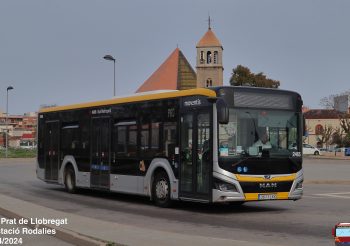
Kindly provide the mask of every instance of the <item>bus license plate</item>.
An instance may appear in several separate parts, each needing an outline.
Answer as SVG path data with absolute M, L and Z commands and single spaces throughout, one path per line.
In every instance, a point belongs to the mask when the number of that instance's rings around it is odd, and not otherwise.
M 258 200 L 273 200 L 277 199 L 277 194 L 258 194 Z

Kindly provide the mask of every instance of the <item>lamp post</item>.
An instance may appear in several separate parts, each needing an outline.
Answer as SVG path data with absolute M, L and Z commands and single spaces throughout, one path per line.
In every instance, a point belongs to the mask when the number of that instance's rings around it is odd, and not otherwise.
M 8 86 L 7 89 L 6 107 L 6 126 L 5 141 L 6 141 L 5 146 L 6 148 L 5 153 L 6 159 L 8 156 L 8 94 L 9 90 L 15 89 L 11 86 Z
M 106 60 L 113 61 L 114 63 L 114 83 L 113 96 L 115 96 L 115 58 L 113 56 L 109 55 L 105 55 L 103 58 Z

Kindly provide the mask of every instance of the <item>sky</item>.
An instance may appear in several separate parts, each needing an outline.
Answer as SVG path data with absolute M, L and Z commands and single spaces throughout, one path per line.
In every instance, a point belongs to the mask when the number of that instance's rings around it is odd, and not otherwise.
M 15 88 L 9 92 L 9 114 L 16 114 L 37 111 L 41 105 L 62 105 L 106 99 L 113 97 L 113 62 L 104 60 L 103 55 L 111 54 L 116 60 L 116 96 L 131 95 L 153 73 L 178 45 L 194 69 L 195 68 L 196 44 L 208 29 L 208 13 L 212 20 L 212 29 L 223 45 L 224 84 L 228 85 L 233 68 L 240 64 L 249 67 L 253 73 L 263 72 L 270 78 L 281 81 L 281 89 L 294 90 L 301 94 L 305 105 L 312 108 L 320 108 L 319 102 L 322 97 L 340 93 L 350 89 L 349 73 L 350 69 L 350 0 L 295 0 L 291 1 L 269 0 L 178 0 L 174 1 L 162 0 L 94 0 L 29 0 L 1 0 L 0 5 L 0 110 L 6 111 L 6 88 L 10 85 Z

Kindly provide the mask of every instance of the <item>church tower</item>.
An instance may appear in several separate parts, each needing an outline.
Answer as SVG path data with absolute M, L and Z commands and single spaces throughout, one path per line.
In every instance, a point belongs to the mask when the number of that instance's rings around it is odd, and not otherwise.
M 211 29 L 210 22 L 210 17 L 209 22 L 208 30 L 196 45 L 197 53 L 196 65 L 197 73 L 197 87 L 222 86 L 223 84 L 223 67 L 222 60 L 223 48 L 220 42 L 214 33 Z

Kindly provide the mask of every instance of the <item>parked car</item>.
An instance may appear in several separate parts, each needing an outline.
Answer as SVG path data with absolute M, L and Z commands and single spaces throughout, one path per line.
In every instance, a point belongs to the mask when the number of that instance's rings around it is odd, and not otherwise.
M 306 154 L 319 155 L 321 154 L 321 151 L 317 148 L 308 144 L 303 144 L 303 154 L 308 155 Z

